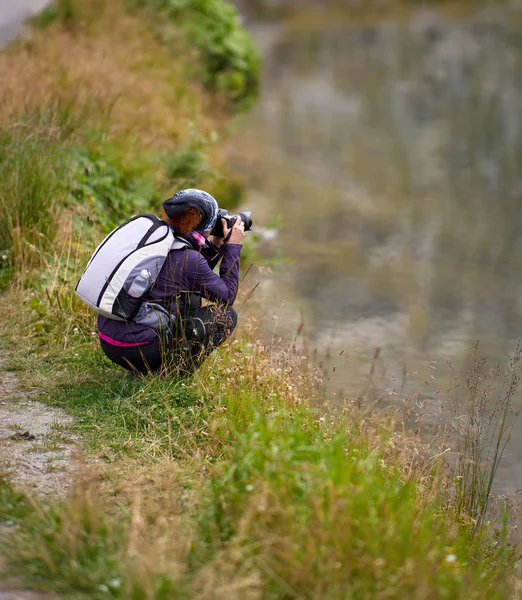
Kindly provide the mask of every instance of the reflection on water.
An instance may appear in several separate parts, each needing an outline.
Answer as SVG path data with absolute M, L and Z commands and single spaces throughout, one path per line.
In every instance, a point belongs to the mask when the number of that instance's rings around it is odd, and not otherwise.
M 334 386 L 358 391 L 364 384 L 375 346 L 381 347 L 388 366 L 383 387 L 392 387 L 405 366 L 412 375 L 409 387 L 433 394 L 447 383 L 447 370 L 440 370 L 437 382 L 426 375 L 429 360 L 443 366 L 448 359 L 460 366 L 473 343 L 480 338 L 483 351 L 496 360 L 505 360 L 522 334 L 522 47 L 522 13 L 512 6 L 453 19 L 422 10 L 395 21 L 358 25 L 349 22 L 321 27 L 260 26 L 256 31 L 265 55 L 264 94 L 259 105 L 242 128 L 241 152 L 253 157 L 248 166 L 256 193 L 266 197 L 267 213 L 281 216 L 284 224 L 279 242 L 292 262 L 281 265 L 262 285 L 259 297 L 269 318 L 284 303 L 277 326 L 282 333 L 292 330 L 303 317 L 312 344 L 344 351 L 332 376 Z M 514 487 L 522 487 L 522 468 Z

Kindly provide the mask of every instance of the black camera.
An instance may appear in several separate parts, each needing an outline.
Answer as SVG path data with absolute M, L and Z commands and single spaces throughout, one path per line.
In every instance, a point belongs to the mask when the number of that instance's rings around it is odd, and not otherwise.
M 243 222 L 245 231 L 251 230 L 252 225 L 251 212 L 249 211 L 241 212 L 237 214 L 233 215 L 229 215 L 228 211 L 223 209 L 219 209 L 216 223 L 214 227 L 211 232 L 211 234 L 220 237 L 224 237 L 223 225 L 222 220 L 223 218 L 225 220 L 229 228 L 231 228 L 239 217 Z

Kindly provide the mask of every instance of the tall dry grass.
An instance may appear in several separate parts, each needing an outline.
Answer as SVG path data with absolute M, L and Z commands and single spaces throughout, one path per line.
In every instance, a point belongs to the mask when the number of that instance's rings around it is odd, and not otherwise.
M 148 181 L 145 190 L 160 189 L 159 198 L 177 184 L 165 167 L 196 144 L 200 152 L 205 151 L 205 172 L 196 174 L 199 179 L 216 179 L 216 169 L 224 160 L 215 141 L 224 122 L 224 113 L 186 73 L 191 54 L 181 31 L 172 30 L 172 39 L 167 43 L 158 37 L 147 22 L 126 12 L 124 2 L 89 0 L 77 5 L 80 12 L 69 25 L 67 20 L 55 23 L 45 30 L 33 30 L 28 37 L 11 45 L 0 54 L 1 85 L 0 90 L 0 250 L 0 280 L 4 285 L 14 272 L 25 272 L 32 266 L 42 266 L 38 259 L 45 250 L 53 250 L 55 224 L 64 208 L 77 215 L 79 222 L 89 218 L 89 206 L 69 206 L 76 201 L 69 191 L 75 168 L 84 168 L 75 158 L 77 149 L 102 157 L 104 152 L 115 157 L 126 178 L 136 176 Z M 173 59 L 173 49 L 178 49 L 179 59 Z
M 454 483 L 453 488 L 456 512 L 473 523 L 473 532 L 480 531 L 489 515 L 493 486 L 498 469 L 507 445 L 511 438 L 519 412 L 516 406 L 522 366 L 522 347 L 518 344 L 507 367 L 503 370 L 499 364 L 490 367 L 485 357 L 480 357 L 478 353 L 478 341 L 472 348 L 469 367 L 464 373 L 463 382 L 454 373 L 454 385 L 450 396 L 453 407 L 450 423 L 454 433 L 453 442 L 456 447 L 456 459 L 450 466 Z
M 3 253 L 12 252 L 14 262 L 19 266 L 28 261 L 28 256 L 35 250 L 44 251 L 53 242 L 55 227 L 54 223 L 60 203 L 63 199 L 68 176 L 66 157 L 60 145 L 61 128 L 50 120 L 33 118 L 30 122 L 15 123 L 9 127 L 0 129 L 0 249 Z
M 117 0 L 104 4 L 94 23 L 70 30 L 57 24 L 44 31 L 34 31 L 27 40 L 14 44 L 0 55 L 0 71 L 2 75 L 2 87 L 0 91 L 0 122 L 5 123 L 18 119 L 29 110 L 40 110 L 49 104 L 72 105 L 86 125 L 105 117 L 109 126 L 107 134 L 117 139 L 133 140 L 140 150 L 154 144 L 154 148 L 169 147 L 187 137 L 190 123 L 195 121 L 202 130 L 214 128 L 213 111 L 207 96 L 185 74 L 187 56 L 175 61 L 167 49 L 142 20 L 126 14 L 122 3 Z M 179 51 L 186 53 L 187 49 L 179 40 Z

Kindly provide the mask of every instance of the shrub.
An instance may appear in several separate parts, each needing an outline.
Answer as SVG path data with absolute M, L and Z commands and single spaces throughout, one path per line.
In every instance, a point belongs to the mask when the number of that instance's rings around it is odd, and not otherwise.
M 218 132 L 212 131 L 208 134 L 202 133 L 191 126 L 190 141 L 177 149 L 175 153 L 168 153 L 163 160 L 165 173 L 169 190 L 173 187 L 179 189 L 191 187 L 202 187 L 216 198 L 221 208 L 232 210 L 238 207 L 243 197 L 244 187 L 242 182 L 224 166 L 212 166 L 210 157 L 211 153 L 211 148 L 219 139 Z
M 135 8 L 146 8 L 152 6 L 167 18 L 167 22 L 172 22 L 185 28 L 188 33 L 190 41 L 200 54 L 204 65 L 202 76 L 205 84 L 212 90 L 222 92 L 237 110 L 244 110 L 250 107 L 257 97 L 259 86 L 260 59 L 251 37 L 241 24 L 236 9 L 226 0 L 135 0 L 129 4 Z
M 165 161 L 165 172 L 170 184 L 182 188 L 194 187 L 200 183 L 201 179 L 211 172 L 207 157 L 200 147 L 193 145 L 188 145 L 181 148 L 175 153 L 168 156 Z
M 141 207 L 141 201 L 144 202 L 148 199 L 139 196 L 139 175 L 127 173 L 117 161 L 106 156 L 99 150 L 80 148 L 76 153 L 73 163 L 73 174 L 69 196 L 70 203 L 92 207 L 89 213 L 90 220 L 100 225 L 104 231 L 110 230 L 123 220 L 129 217 Z
M 244 195 L 244 183 L 236 176 L 229 172 L 225 172 L 217 176 L 214 181 L 209 184 L 206 188 L 217 200 L 220 207 L 229 210 L 235 210 L 242 202 Z

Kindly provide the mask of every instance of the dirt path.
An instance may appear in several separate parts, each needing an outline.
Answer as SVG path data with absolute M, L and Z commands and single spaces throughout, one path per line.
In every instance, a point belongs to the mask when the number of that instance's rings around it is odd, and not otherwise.
M 57 600 L 56 596 L 46 594 L 42 594 L 38 592 L 24 591 L 18 591 L 14 590 L 10 591 L 2 591 L 0 588 L 0 600 Z
M 59 409 L 47 406 L 34 400 L 35 390 L 22 390 L 17 377 L 14 373 L 5 370 L 6 359 L 0 356 L 0 473 L 6 473 L 13 484 L 27 492 L 55 496 L 63 496 L 67 490 L 73 468 L 73 453 L 78 449 L 79 439 L 71 432 L 72 418 Z
M 57 596 L 39 592 L 20 589 L 19 582 L 13 579 L 7 579 L 5 580 L 0 580 L 0 600 L 59 600 Z M 2 569 L 2 565 L 0 561 L 0 569 Z
M 61 410 L 47 406 L 35 400 L 36 390 L 26 390 L 22 388 L 16 374 L 6 370 L 7 357 L 0 355 L 0 473 L 5 474 L 14 486 L 33 496 L 62 496 L 67 492 L 75 466 L 75 455 L 80 449 L 80 439 L 71 431 L 72 419 Z M 55 600 L 56 596 L 25 590 L 22 582 L 10 577 L 1 553 L 2 535 L 6 531 L 6 527 L 0 524 L 0 600 Z
M 6 370 L 5 366 L 7 359 L 0 352 L 0 474 L 7 474 L 14 485 L 29 493 L 62 496 L 67 491 L 74 466 L 73 455 L 79 447 L 79 440 L 68 431 L 73 419 L 61 411 L 34 401 L 34 391 L 21 390 L 19 381 L 15 374 Z M 42 9 L 50 0 L 0 0 L 0 47 L 17 36 L 26 17 Z M 1 552 L 2 544 L 2 529 L 0 525 L 0 600 L 57 600 L 57 596 L 24 589 L 23 582 L 10 577 Z

